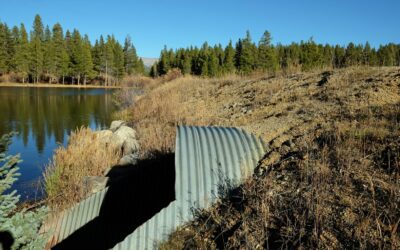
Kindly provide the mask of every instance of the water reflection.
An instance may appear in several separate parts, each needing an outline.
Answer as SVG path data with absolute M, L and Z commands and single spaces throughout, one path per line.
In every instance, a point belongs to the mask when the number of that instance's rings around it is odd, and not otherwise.
M 12 131 L 16 131 L 20 133 L 13 138 L 13 143 L 10 148 L 10 154 L 20 153 L 23 161 L 20 165 L 22 174 L 15 186 L 22 195 L 23 199 L 33 199 L 37 189 L 31 186 L 40 178 L 43 170 L 43 166 L 47 163 L 57 145 L 66 143 L 68 134 L 73 130 L 81 126 L 89 126 L 94 129 L 108 126 L 111 121 L 111 116 L 114 109 L 112 102 L 112 90 L 96 89 L 76 89 L 54 88 L 34 88 L 0 87 L 0 135 Z

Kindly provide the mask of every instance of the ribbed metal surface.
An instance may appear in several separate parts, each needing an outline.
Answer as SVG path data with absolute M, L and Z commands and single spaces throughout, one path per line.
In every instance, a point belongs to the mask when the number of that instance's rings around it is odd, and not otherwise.
M 242 180 L 250 175 L 265 152 L 265 147 L 263 141 L 259 138 L 241 129 L 236 128 L 212 127 L 180 126 L 177 130 L 175 156 L 176 180 L 175 183 L 176 199 L 179 203 L 178 214 L 179 224 L 192 219 L 191 208 L 207 208 L 218 196 L 218 189 L 222 187 L 228 182 L 232 185 L 238 184 Z
M 106 188 L 101 191 L 95 194 L 80 202 L 69 210 L 62 213 L 56 221 L 54 228 L 54 237 L 52 245 L 62 241 L 78 229 L 80 228 L 88 222 L 94 219 L 99 213 L 101 206 L 103 200 L 108 188 Z
M 130 249 L 154 249 L 156 243 L 162 241 L 179 226 L 192 219 L 191 208 L 208 208 L 218 196 L 218 189 L 227 182 L 237 184 L 252 173 L 254 168 L 265 152 L 265 147 L 261 139 L 238 128 L 179 126 L 177 130 L 175 156 L 175 194 L 176 200 L 172 202 L 166 207 L 140 226 L 113 248 L 121 250 Z M 98 216 L 105 196 L 108 190 L 104 189 L 81 202 L 71 209 L 67 211 L 59 218 L 56 226 L 55 243 L 60 242 L 77 230 Z M 143 181 L 152 182 L 151 178 Z

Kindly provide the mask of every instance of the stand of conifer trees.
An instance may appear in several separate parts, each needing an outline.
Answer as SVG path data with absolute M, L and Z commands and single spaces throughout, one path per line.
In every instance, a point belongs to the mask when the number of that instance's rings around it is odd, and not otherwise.
M 82 36 L 76 29 L 71 32 L 68 30 L 64 33 L 61 25 L 57 23 L 50 30 L 49 26 L 44 27 L 40 16 L 36 15 L 33 25 L 33 28 L 29 35 L 24 25 L 16 26 L 10 29 L 5 23 L 0 23 L 0 77 L 8 75 L 8 79 L 0 78 L 0 80 L 18 82 L 24 83 L 29 82 L 36 83 L 41 82 L 71 84 L 85 84 L 89 82 L 107 85 L 114 85 L 126 75 L 139 74 L 144 74 L 144 68 L 143 61 L 137 56 L 136 51 L 129 36 L 126 38 L 123 46 L 112 36 L 107 36 L 105 40 L 102 35 L 92 46 L 87 35 Z
M 268 72 L 272 73 L 278 70 L 287 71 L 309 71 L 314 69 L 331 68 L 337 68 L 360 65 L 375 66 L 400 66 L 400 44 L 396 44 L 390 43 L 386 45 L 382 45 L 376 49 L 371 47 L 367 41 L 364 45 L 356 45 L 352 42 L 345 46 L 324 44 L 324 45 L 315 43 L 312 39 L 298 43 L 272 45 L 271 40 L 271 35 L 267 30 L 261 38 L 257 45 L 252 41 L 249 31 L 247 32 L 246 37 L 237 41 L 234 48 L 231 41 L 224 49 L 220 44 L 212 47 L 205 43 L 200 48 L 194 47 L 178 49 L 174 51 L 165 47 L 161 52 L 159 61 L 153 65 L 150 71 L 150 75 L 154 77 L 163 75 L 173 68 L 179 68 L 183 74 L 190 74 L 210 77 L 223 75 L 229 73 L 248 74 L 255 71 Z
M 144 74 L 145 70 L 143 62 L 138 56 L 129 35 L 122 46 L 113 36 L 108 35 L 105 40 L 102 35 L 92 46 L 87 35 L 82 36 L 77 30 L 63 32 L 61 25 L 57 23 L 52 28 L 44 27 L 40 16 L 36 15 L 32 31 L 28 34 L 23 24 L 18 27 L 9 28 L 6 23 L 0 23 L 0 81 L 27 82 L 37 83 L 41 82 L 71 84 L 99 83 L 106 85 L 116 85 L 125 75 Z M 166 74 L 170 69 L 177 68 L 184 74 L 188 74 L 212 77 L 231 73 L 248 74 L 256 71 L 273 73 L 277 71 L 309 71 L 314 69 L 331 68 L 338 68 L 357 65 L 378 66 L 400 66 L 400 44 L 389 43 L 373 49 L 367 41 L 364 45 L 351 43 L 346 46 L 324 44 L 317 44 L 311 39 L 288 45 L 277 44 L 273 46 L 271 35 L 267 30 L 256 45 L 247 31 L 246 37 L 238 40 L 234 47 L 231 41 L 225 48 L 220 45 L 210 46 L 206 42 L 200 48 L 194 47 L 182 48 L 175 50 L 164 48 L 161 52 L 159 60 L 150 68 L 150 76 L 154 77 Z

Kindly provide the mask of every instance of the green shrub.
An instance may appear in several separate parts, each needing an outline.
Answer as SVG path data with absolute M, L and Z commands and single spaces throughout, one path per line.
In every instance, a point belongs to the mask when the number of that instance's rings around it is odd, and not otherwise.
M 15 190 L 9 192 L 9 190 L 19 175 L 17 164 L 21 162 L 19 155 L 10 156 L 6 154 L 8 146 L 11 142 L 11 138 L 13 134 L 2 135 L 0 139 L 0 232 L 6 232 L 10 233 L 14 241 L 11 247 L 13 249 L 44 249 L 46 242 L 46 234 L 40 234 L 39 231 L 41 224 L 47 213 L 47 209 L 43 206 L 35 211 L 28 211 L 24 209 L 17 211 L 17 206 L 20 197 Z M 6 247 L 0 243 L 0 250 Z

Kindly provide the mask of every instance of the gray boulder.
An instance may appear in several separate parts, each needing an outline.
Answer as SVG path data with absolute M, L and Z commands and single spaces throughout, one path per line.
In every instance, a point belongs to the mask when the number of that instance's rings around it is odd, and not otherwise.
M 110 126 L 110 130 L 113 132 L 117 131 L 121 126 L 125 126 L 126 124 L 126 122 L 122 120 L 115 120 L 117 121 L 112 121 L 112 122 Z
M 115 131 L 111 137 L 111 142 L 117 147 L 121 149 L 123 155 L 126 155 L 134 153 L 138 151 L 139 150 L 139 146 L 138 142 L 136 138 L 136 131 L 133 129 L 127 126 L 122 125 L 119 129 Z

